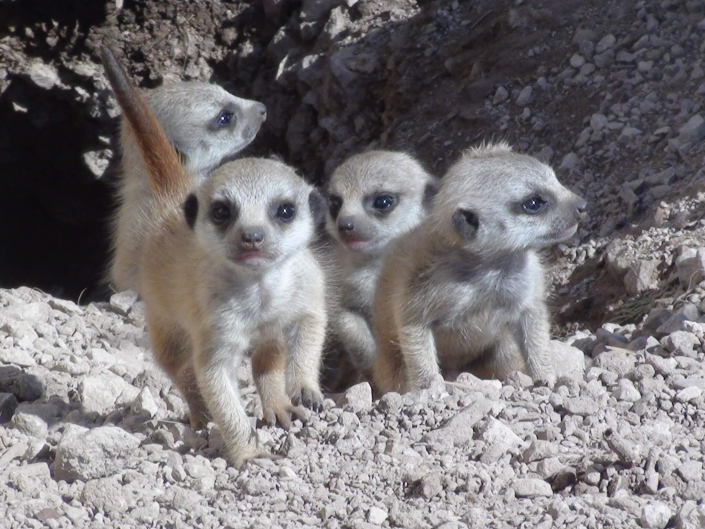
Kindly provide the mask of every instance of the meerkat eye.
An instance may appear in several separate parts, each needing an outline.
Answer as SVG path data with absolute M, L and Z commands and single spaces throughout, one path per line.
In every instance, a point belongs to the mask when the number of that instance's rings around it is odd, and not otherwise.
M 221 225 L 225 223 L 229 220 L 231 216 L 231 212 L 230 207 L 226 204 L 221 202 L 217 202 L 212 205 L 210 215 L 211 219 L 214 224 Z
M 385 211 L 383 210 L 388 210 L 395 205 L 395 200 L 393 196 L 389 195 L 380 195 L 375 198 L 373 203 L 373 207 L 378 210 Z
M 340 197 L 334 195 L 328 196 L 329 209 L 330 213 L 333 218 L 336 218 L 340 211 L 342 207 L 343 201 Z
M 539 196 L 538 195 L 530 198 L 522 203 L 522 208 L 525 213 L 532 215 L 538 213 L 546 207 L 548 203 Z
M 288 203 L 282 203 L 279 207 L 276 213 L 276 217 L 283 222 L 290 222 L 294 218 L 295 214 L 295 208 L 294 204 Z
M 224 127 L 230 125 L 234 117 L 234 116 L 233 112 L 227 110 L 222 112 L 218 119 L 218 125 L 222 127 Z

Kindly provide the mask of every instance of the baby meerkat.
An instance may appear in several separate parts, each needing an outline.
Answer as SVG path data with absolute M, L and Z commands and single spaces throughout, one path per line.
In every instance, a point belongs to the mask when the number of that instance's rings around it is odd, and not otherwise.
M 179 154 L 192 185 L 198 185 L 216 168 L 226 161 L 232 159 L 254 139 L 266 117 L 266 106 L 261 103 L 236 97 L 217 85 L 201 82 L 171 82 L 147 93 L 145 97 L 148 105 L 170 141 Z M 110 280 L 118 290 L 137 290 L 136 275 L 136 256 L 138 255 L 145 223 L 149 223 L 154 203 L 147 169 L 135 139 L 123 122 L 121 134 L 122 159 L 118 195 L 118 210 L 113 222 L 113 258 L 109 274 Z
M 251 350 L 253 375 L 262 403 L 264 419 L 272 425 L 277 419 L 285 428 L 291 424 L 291 414 L 304 419 L 306 412 L 299 404 L 318 410 L 323 404 L 318 378 L 326 324 L 324 274 L 309 247 L 315 233 L 315 216 L 325 209 L 323 198 L 291 168 L 273 160 L 243 159 L 225 163 L 194 191 L 171 145 L 112 54 L 106 50 L 103 58 L 112 85 L 125 114 L 129 130 L 135 135 L 151 178 L 156 207 L 150 223 L 146 225 L 137 269 L 139 286 L 145 303 L 147 324 L 157 361 L 183 392 L 190 408 L 191 425 L 201 427 L 209 414 L 220 427 L 231 460 L 237 467 L 256 457 L 273 457 L 258 445 L 240 398 L 234 372 L 243 356 Z
M 391 242 L 416 227 L 426 215 L 436 182 L 414 158 L 404 153 L 378 150 L 358 154 L 349 158 L 335 170 L 325 188 L 329 203 L 327 230 L 337 242 L 334 246 L 334 258 L 338 271 L 339 295 L 337 310 L 332 310 L 330 316 L 330 333 L 335 343 L 361 374 L 369 378 L 375 354 L 376 345 L 372 334 L 370 317 L 377 280 L 386 251 Z
M 389 253 L 379 280 L 373 313 L 374 330 L 378 348 L 373 379 L 378 390 L 404 392 L 428 387 L 441 370 L 458 370 L 478 361 L 487 374 L 501 378 L 515 370 L 525 370 L 533 379 L 554 383 L 555 377 L 549 342 L 549 317 L 545 300 L 544 273 L 536 250 L 570 238 L 587 209 L 587 202 L 561 185 L 550 167 L 530 156 L 516 153 L 505 142 L 469 150 L 443 177 L 430 214 L 418 228 L 401 239 Z

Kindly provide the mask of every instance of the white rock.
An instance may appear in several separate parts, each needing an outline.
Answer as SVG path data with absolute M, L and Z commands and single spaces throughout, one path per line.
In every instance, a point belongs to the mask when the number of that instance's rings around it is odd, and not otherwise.
M 110 301 L 110 306 L 118 313 L 122 315 L 127 315 L 129 311 L 138 299 L 138 294 L 133 291 L 124 291 L 111 296 Z
M 522 447 L 523 443 L 513 430 L 498 420 L 491 417 L 488 421 L 487 425 L 481 435 L 481 439 L 486 443 L 486 448 L 481 457 L 481 463 L 486 464 L 495 463 L 507 453 L 515 453 Z
M 35 62 L 29 67 L 28 74 L 33 83 L 39 87 L 47 90 L 52 89 L 54 86 L 62 84 L 57 72 L 52 66 L 39 62 Z
M 152 418 L 156 416 L 159 410 L 159 408 L 152 395 L 148 387 L 144 387 L 140 392 L 133 402 L 131 408 L 133 412 L 146 417 Z
M 586 364 L 584 354 L 581 350 L 557 340 L 553 340 L 550 342 L 554 365 L 556 373 L 556 377 L 567 377 L 582 381 Z
M 664 529 L 668 523 L 672 515 L 671 511 L 667 505 L 661 502 L 655 501 L 657 502 L 651 502 L 643 506 L 640 519 L 642 527 L 649 529 Z
M 516 103 L 521 106 L 525 106 L 529 104 L 532 100 L 533 94 L 533 90 L 531 85 L 527 85 L 527 86 L 523 88 L 517 97 Z
M 566 154 L 562 160 L 559 167 L 560 169 L 569 170 L 573 170 L 577 166 L 579 159 L 576 153 L 571 152 Z
M 682 402 L 689 402 L 700 397 L 702 394 L 702 389 L 696 386 L 691 386 L 683 389 L 678 392 L 675 397 L 677 401 Z
M 90 430 L 73 428 L 60 439 L 56 452 L 56 458 L 52 466 L 55 479 L 70 482 L 79 479 L 84 481 L 109 476 L 125 468 L 127 459 L 134 456 L 140 444 L 139 439 L 122 429 L 114 426 L 102 426 Z
M 370 384 L 367 382 L 362 382 L 364 383 L 357 384 L 351 387 L 344 393 L 342 401 L 344 405 L 349 405 L 355 412 L 369 409 L 372 405 L 372 392 Z
M 388 517 L 388 513 L 384 510 L 378 507 L 372 506 L 368 513 L 368 521 L 372 524 L 378 525 L 382 525 Z
M 553 495 L 553 492 L 550 484 L 545 481 L 537 479 L 516 479 L 512 484 L 512 488 L 514 489 L 516 497 L 549 497 Z
M 507 100 L 509 96 L 508 92 L 503 86 L 499 86 L 501 87 L 498 87 L 493 98 L 493 104 L 496 105 L 501 103 Z
M 136 398 L 139 393 L 138 389 L 128 383 L 120 377 L 111 373 L 107 373 L 94 377 L 90 377 L 86 378 L 80 382 L 78 390 L 80 398 L 85 410 L 89 412 L 96 412 L 100 414 L 108 413 L 114 410 L 116 406 L 132 402 Z
M 22 367 L 29 367 L 37 364 L 30 354 L 23 350 L 14 348 L 12 349 L 0 349 L 0 362 L 6 364 L 13 364 Z

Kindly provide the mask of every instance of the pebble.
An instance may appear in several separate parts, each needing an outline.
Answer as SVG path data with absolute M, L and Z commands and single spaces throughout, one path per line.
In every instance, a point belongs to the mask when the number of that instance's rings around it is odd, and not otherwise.
M 650 529 L 664 529 L 667 525 L 672 515 L 670 508 L 664 503 L 656 501 L 657 502 L 649 502 L 642 508 L 640 521 L 643 528 Z
M 549 497 L 553 495 L 553 492 L 550 484 L 542 480 L 536 479 L 518 479 L 513 481 L 511 485 L 517 497 L 522 498 L 545 497 Z

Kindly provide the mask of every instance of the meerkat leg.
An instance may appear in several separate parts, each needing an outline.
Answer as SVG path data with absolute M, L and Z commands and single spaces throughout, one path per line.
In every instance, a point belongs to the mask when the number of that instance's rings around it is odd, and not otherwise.
M 376 351 L 376 346 L 374 338 L 367 322 L 361 315 L 350 311 L 342 311 L 337 318 L 336 324 L 337 328 L 336 331 L 339 336 L 345 337 L 345 348 L 354 367 L 365 377 L 369 379 L 371 375 L 372 366 L 374 362 Z
M 380 341 L 375 361 L 373 367 L 373 381 L 376 391 L 381 394 L 392 392 L 405 393 L 407 389 L 406 372 L 402 355 L 397 344 L 389 339 Z
M 256 433 L 251 426 L 240 398 L 236 380 L 232 376 L 232 370 L 237 367 L 249 345 L 249 341 L 231 330 L 227 340 L 222 337 L 208 337 L 196 346 L 194 365 L 199 387 L 208 407 L 220 429 L 232 462 L 238 468 L 250 460 L 260 458 L 277 458 L 258 445 Z
M 523 313 L 516 331 L 516 339 L 528 373 L 535 380 L 541 380 L 551 384 L 555 383 L 556 377 L 551 353 L 548 315 L 545 307 L 535 307 Z
M 272 427 L 278 421 L 283 428 L 288 430 L 292 425 L 291 414 L 305 422 L 307 418 L 307 414 L 303 408 L 293 405 L 290 398 L 287 394 L 285 377 L 286 367 L 286 350 L 282 342 L 273 340 L 257 347 L 252 357 L 252 364 L 253 376 L 262 404 L 263 420 Z
M 306 316 L 295 325 L 289 337 L 289 352 L 287 359 L 286 388 L 294 405 L 302 404 L 315 411 L 321 411 L 323 404 L 323 396 L 320 390 L 319 377 L 325 334 L 326 319 L 324 313 Z
M 407 325 L 401 328 L 400 337 L 400 348 L 403 355 L 409 391 L 429 388 L 435 376 L 441 374 L 438 362 L 437 352 L 433 333 L 430 328 L 419 325 Z
M 185 333 L 178 331 L 168 330 L 165 326 L 158 324 L 153 317 L 149 322 L 149 329 L 155 358 L 160 366 L 174 382 L 182 393 L 189 408 L 189 417 L 191 427 L 196 430 L 205 427 L 208 421 L 208 409 L 200 393 L 191 361 L 190 341 Z

